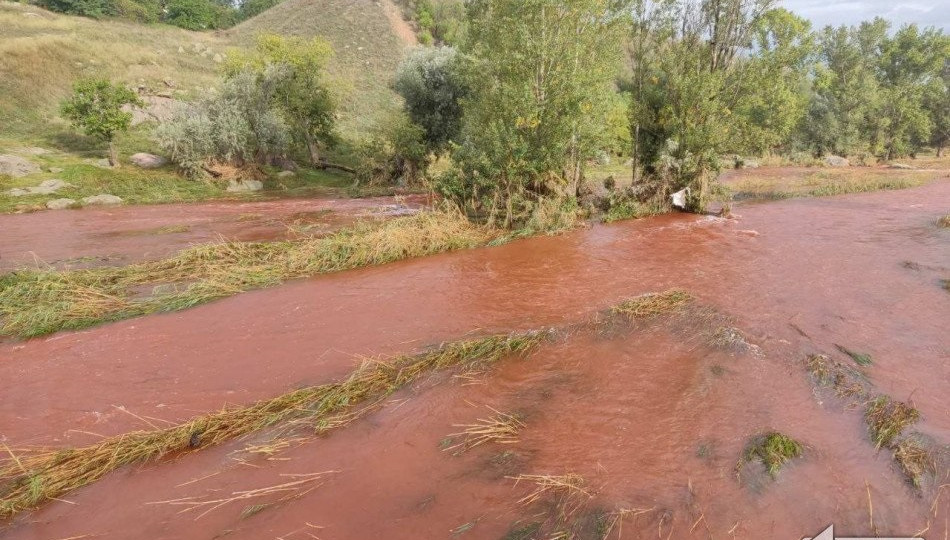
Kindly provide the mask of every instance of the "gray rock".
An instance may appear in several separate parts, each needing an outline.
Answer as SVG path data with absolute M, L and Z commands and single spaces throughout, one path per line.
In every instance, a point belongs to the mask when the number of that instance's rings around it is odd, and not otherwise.
M 224 61 L 224 57 L 220 54 L 215 53 L 213 57 L 213 61 L 217 63 L 221 63 Z
M 60 167 L 51 167 L 47 170 L 50 172 L 55 174 L 60 173 L 64 171 L 64 169 Z
M 52 200 L 46 202 L 46 208 L 53 210 L 58 210 L 70 208 L 76 204 L 75 200 L 68 198 L 60 198 Z
M 15 188 L 7 191 L 7 195 L 16 197 L 35 194 L 46 195 L 55 193 L 60 189 L 68 187 L 72 187 L 72 185 L 56 178 L 42 181 L 38 186 L 23 188 Z
M 849 160 L 843 157 L 831 155 L 825 158 L 825 164 L 832 167 L 846 167 L 850 166 Z
M 82 199 L 83 204 L 88 205 L 117 205 L 123 202 L 121 198 L 110 194 L 100 194 L 98 195 L 86 197 Z
M 42 155 L 47 154 L 52 152 L 47 149 L 39 147 L 23 147 L 12 150 L 16 153 L 30 155 Z
M 754 160 L 744 160 L 742 164 L 742 168 L 747 169 L 756 169 L 760 167 L 760 163 Z
M 294 171 L 285 170 L 278 173 L 277 172 L 277 177 L 282 178 L 291 177 L 295 175 Z
M 18 156 L 12 155 L 0 155 L 0 175 L 8 175 L 14 177 L 21 177 L 41 171 L 40 167 L 28 160 Z
M 163 157 L 157 155 L 146 153 L 136 153 L 131 156 L 130 159 L 132 163 L 142 168 L 149 169 L 161 167 L 167 163 L 167 160 Z
M 230 180 L 227 189 L 228 192 L 235 192 L 235 193 L 260 191 L 263 187 L 263 182 L 255 180 Z
M 890 168 L 894 169 L 909 170 L 916 169 L 913 166 L 901 163 L 892 163 L 891 165 L 890 163 Z

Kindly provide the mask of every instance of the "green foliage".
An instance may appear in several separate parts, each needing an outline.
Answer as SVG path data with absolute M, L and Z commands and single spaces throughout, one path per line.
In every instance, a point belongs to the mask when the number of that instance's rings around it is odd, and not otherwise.
M 710 0 L 696 4 L 688 0 L 668 0 L 649 4 L 642 2 L 636 6 L 633 41 L 634 102 L 631 111 L 635 164 L 645 173 L 640 183 L 642 198 L 663 202 L 671 192 L 690 187 L 687 203 L 691 210 L 703 211 L 709 194 L 709 184 L 719 168 L 718 157 L 730 147 L 770 130 L 769 120 L 761 117 L 770 104 L 784 98 L 784 84 L 764 85 L 770 71 L 778 70 L 795 38 L 797 21 L 778 13 L 771 24 L 764 18 L 773 5 L 773 0 Z M 757 59 L 747 59 L 753 53 L 751 35 L 758 29 L 762 56 Z
M 326 67 L 333 53 L 331 46 L 321 38 L 304 39 L 297 37 L 286 38 L 272 33 L 258 36 L 256 48 L 250 52 L 233 51 L 229 54 L 226 72 L 230 78 L 249 71 L 262 75 L 268 70 L 278 67 L 286 74 L 276 86 L 273 104 L 293 130 L 297 142 L 307 149 L 312 163 L 316 165 L 321 162 L 320 151 L 321 146 L 332 146 L 337 140 L 335 125 L 336 101 L 325 81 L 327 77 Z
M 72 15 L 77 15 L 98 18 L 116 15 L 117 11 L 115 3 L 111 0 L 42 0 L 38 4 L 49 10 Z
M 406 110 L 411 120 L 424 130 L 425 140 L 429 151 L 439 153 L 445 149 L 451 141 L 456 140 L 461 127 L 462 115 L 461 102 L 468 92 L 467 85 L 462 76 L 459 69 L 456 50 L 450 47 L 420 48 L 413 51 L 400 66 L 395 76 L 395 89 L 404 98 Z
M 779 432 L 771 432 L 763 436 L 756 438 L 749 444 L 743 457 L 745 461 L 760 460 L 765 466 L 767 471 L 773 478 L 777 476 L 779 471 L 784 464 L 791 460 L 802 456 L 805 448 L 802 444 L 788 436 Z
M 609 0 L 581 0 L 565 4 L 553 4 L 544 0 L 479 0 L 468 4 L 468 34 L 462 50 L 466 55 L 465 74 L 472 92 L 464 105 L 464 119 L 459 146 L 452 152 L 456 167 L 440 184 L 441 191 L 476 215 L 509 227 L 528 218 L 540 197 L 573 197 L 577 193 L 584 163 L 603 146 L 605 120 L 622 51 L 621 40 L 626 15 L 623 6 Z
M 166 7 L 166 12 L 165 21 L 172 25 L 191 30 L 201 30 L 214 27 L 216 15 L 212 5 L 206 0 L 169 0 Z
M 289 70 L 283 66 L 270 65 L 261 72 L 247 70 L 236 73 L 225 80 L 219 91 L 206 94 L 197 102 L 184 106 L 174 117 L 160 125 L 156 132 L 161 147 L 186 174 L 193 177 L 201 177 L 207 164 L 214 162 L 242 165 L 248 162 L 265 163 L 286 152 L 290 138 L 288 126 L 274 105 L 279 90 L 289 77 Z
M 409 12 L 419 28 L 418 37 L 421 44 L 426 45 L 440 44 L 445 45 L 453 45 L 459 42 L 464 28 L 465 9 L 462 0 L 414 0 L 409 3 Z
M 131 124 L 132 114 L 121 109 L 126 105 L 142 105 L 141 101 L 132 90 L 104 79 L 81 79 L 73 85 L 73 94 L 60 104 L 62 116 L 71 121 L 72 125 L 86 134 L 110 142 L 116 133 L 127 130 Z
M 146 23 L 162 22 L 190 30 L 225 28 L 251 17 L 277 4 L 281 0 L 251 0 L 241 4 L 239 8 L 224 0 L 38 0 L 39 5 L 52 11 L 95 18 L 112 17 Z
M 386 184 L 397 183 L 401 185 L 409 185 L 418 184 L 426 174 L 429 153 L 423 128 L 412 122 L 405 114 L 396 114 L 383 123 L 365 142 L 361 143 L 357 150 L 358 164 L 356 170 L 357 182 L 361 184 Z

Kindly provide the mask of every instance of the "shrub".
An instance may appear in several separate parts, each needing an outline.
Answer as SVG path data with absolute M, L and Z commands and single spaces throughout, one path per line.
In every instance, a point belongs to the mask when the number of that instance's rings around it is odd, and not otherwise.
M 206 0 L 170 0 L 166 6 L 166 10 L 165 21 L 172 25 L 191 30 L 199 30 L 211 28 L 215 26 L 216 18 L 216 14 L 213 6 Z
M 405 99 L 405 107 L 410 119 L 424 130 L 425 142 L 430 151 L 438 153 L 445 149 L 451 141 L 457 138 L 461 125 L 462 111 L 461 100 L 468 94 L 468 89 L 458 69 L 456 50 L 450 47 L 420 48 L 413 51 L 398 68 L 395 79 L 395 90 Z
M 195 103 L 186 105 L 172 118 L 160 126 L 156 133 L 161 147 L 186 174 L 193 177 L 202 176 L 208 163 L 225 162 L 240 165 L 250 161 L 264 163 L 285 153 L 290 140 L 288 127 L 273 106 L 273 98 L 281 81 L 287 76 L 287 69 L 277 66 L 271 66 L 259 73 L 244 71 L 226 80 L 218 92 L 208 94 Z
M 142 105 L 141 101 L 133 91 L 104 79 L 82 79 L 74 84 L 72 95 L 61 104 L 61 114 L 71 122 L 73 126 L 82 130 L 85 134 L 109 142 L 109 163 L 114 166 L 118 166 L 118 154 L 114 142 L 114 136 L 118 132 L 127 130 L 131 124 L 132 114 L 121 109 L 126 105 Z

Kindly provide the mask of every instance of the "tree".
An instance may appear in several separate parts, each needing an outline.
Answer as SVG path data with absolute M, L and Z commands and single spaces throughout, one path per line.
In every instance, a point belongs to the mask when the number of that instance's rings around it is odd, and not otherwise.
M 336 101 L 326 83 L 326 66 L 332 54 L 332 47 L 319 37 L 308 40 L 296 37 L 287 38 L 277 35 L 265 34 L 259 36 L 256 47 L 252 52 L 243 54 L 236 51 L 229 55 L 226 71 L 228 78 L 247 71 L 262 73 L 272 66 L 280 66 L 287 75 L 280 83 L 274 94 L 275 104 L 293 129 L 296 137 L 306 146 L 312 165 L 325 166 L 320 154 L 321 146 L 332 146 L 336 141 L 335 123 Z
M 116 15 L 117 10 L 115 3 L 111 0 L 41 0 L 39 5 L 52 11 L 73 15 L 77 15 L 95 18 Z
M 280 111 L 275 106 L 275 96 L 289 75 L 287 67 L 271 65 L 260 72 L 247 70 L 237 73 L 226 79 L 217 92 L 209 92 L 196 102 L 185 105 L 170 119 L 160 125 L 156 133 L 161 147 L 186 174 L 193 177 L 203 176 L 214 163 L 229 163 L 242 167 L 249 163 L 266 164 L 285 153 L 290 139 L 289 130 Z
M 446 149 L 450 142 L 457 139 L 461 127 L 462 115 L 461 101 L 468 94 L 468 88 L 462 77 L 458 66 L 456 50 L 450 47 L 439 48 L 419 48 L 411 52 L 399 67 L 395 79 L 395 90 L 405 99 L 405 107 L 410 119 L 424 130 L 426 145 L 429 152 L 439 153 Z
M 762 64 L 748 60 L 752 45 L 752 33 L 761 26 L 762 17 L 772 8 L 774 0 L 665 0 L 652 3 L 650 10 L 640 6 L 635 11 L 635 42 L 642 45 L 634 50 L 634 70 L 637 88 L 631 113 L 635 153 L 644 173 L 637 186 L 641 199 L 665 200 L 670 192 L 690 187 L 689 209 L 700 211 L 704 209 L 712 180 L 719 167 L 718 158 L 748 126 L 742 124 L 750 118 L 737 113 L 744 102 L 753 98 L 759 90 L 754 82 L 762 79 Z
M 943 150 L 950 142 L 950 54 L 947 54 L 939 77 L 936 77 L 928 87 L 924 101 L 924 105 L 931 119 L 932 127 L 929 143 L 936 151 L 938 157 L 943 156 Z M 944 37 L 944 45 L 946 48 L 950 37 Z
M 74 84 L 73 94 L 61 103 L 61 113 L 75 128 L 80 129 L 87 135 L 99 138 L 108 142 L 108 158 L 111 166 L 119 166 L 118 152 L 114 143 L 115 134 L 128 130 L 132 120 L 132 113 L 121 110 L 124 105 L 143 106 L 142 102 L 132 90 L 104 79 L 82 79 Z
M 577 195 L 584 163 L 602 147 L 603 123 L 606 117 L 622 52 L 622 38 L 629 20 L 625 4 L 612 0 L 577 0 L 570 2 L 551 2 L 547 0 L 474 0 L 468 4 L 468 31 L 462 50 L 466 55 L 465 74 L 472 92 L 464 102 L 464 117 L 459 147 L 452 153 L 456 168 L 443 185 L 443 192 L 464 204 L 472 211 L 508 226 L 524 221 L 541 197 L 560 199 Z
M 166 5 L 165 10 L 165 21 L 170 24 L 191 30 L 199 30 L 213 28 L 216 26 L 217 15 L 214 6 L 207 0 L 169 0 Z

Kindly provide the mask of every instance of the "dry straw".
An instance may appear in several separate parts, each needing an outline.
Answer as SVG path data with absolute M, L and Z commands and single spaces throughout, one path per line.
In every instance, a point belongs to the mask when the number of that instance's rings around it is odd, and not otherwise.
M 125 465 L 142 462 L 171 454 L 222 443 L 289 420 L 308 420 L 319 432 L 329 429 L 324 421 L 329 419 L 331 428 L 342 425 L 340 419 L 353 418 L 345 415 L 353 406 L 369 399 L 388 395 L 431 371 L 445 368 L 480 369 L 507 356 L 526 353 L 547 338 L 548 332 L 526 332 L 447 343 L 430 351 L 383 361 L 367 362 L 344 381 L 305 388 L 247 406 L 227 409 L 195 418 L 185 423 L 168 428 L 133 432 L 105 439 L 93 445 L 78 448 L 46 449 L 18 454 L 7 449 L 9 457 L 0 463 L 0 518 L 8 517 L 95 481 L 112 471 Z

